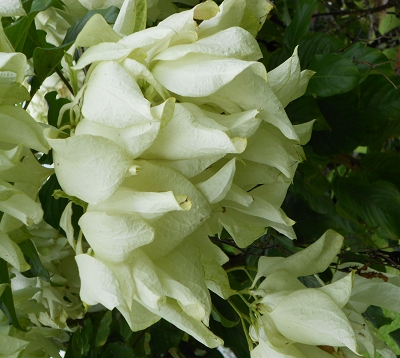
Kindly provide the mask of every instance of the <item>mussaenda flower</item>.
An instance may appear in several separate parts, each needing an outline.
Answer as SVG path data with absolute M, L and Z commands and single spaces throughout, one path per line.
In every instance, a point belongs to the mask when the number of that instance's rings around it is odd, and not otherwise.
M 272 357 L 315 358 L 341 357 L 354 358 L 366 353 L 372 358 L 378 353 L 387 358 L 395 358 L 394 352 L 375 336 L 375 328 L 361 315 L 372 303 L 398 312 L 400 307 L 389 302 L 387 294 L 398 294 L 399 286 L 398 277 L 389 275 L 392 282 L 386 282 L 377 275 L 376 271 L 368 270 L 369 274 L 376 275 L 372 282 L 360 276 L 352 268 L 356 266 L 350 262 L 340 266 L 331 283 L 325 286 L 319 279 L 320 287 L 308 288 L 299 281 L 299 277 L 314 275 L 326 270 L 331 263 L 337 260 L 336 256 L 340 251 L 344 237 L 329 229 L 321 238 L 305 249 L 286 258 L 278 257 L 260 257 L 255 284 L 261 276 L 265 278 L 252 293 L 256 299 L 251 305 L 253 312 L 253 323 L 250 328 L 250 337 L 259 344 L 251 351 L 251 358 Z M 349 272 L 344 272 L 346 267 L 350 268 Z
M 112 28 L 99 16 L 93 16 L 79 35 L 74 46 L 86 48 L 76 65 L 68 70 L 73 71 L 88 67 L 86 80 L 73 102 L 64 107 L 63 111 L 70 111 L 71 124 L 57 130 L 49 127 L 44 133 L 52 149 L 56 175 L 66 195 L 88 202 L 87 210 L 78 222 L 90 249 L 84 253 L 82 241 L 75 242 L 70 232 L 67 237 L 77 254 L 76 258 L 82 282 L 81 297 L 88 305 L 102 304 L 109 309 L 118 308 L 133 330 L 144 329 L 163 317 L 210 347 L 214 347 L 222 342 L 207 329 L 211 306 L 208 289 L 225 298 L 232 294 L 226 274 L 220 266 L 228 260 L 222 251 L 209 241 L 208 235 L 219 235 L 224 227 L 241 247 L 246 247 L 272 227 L 294 239 L 293 222 L 283 212 L 280 207 L 297 165 L 304 157 L 301 147 L 309 138 L 312 125 L 292 126 L 282 106 L 304 93 L 309 72 L 299 72 L 297 52 L 279 71 L 290 68 L 291 74 L 283 83 L 278 81 L 279 73 L 275 73 L 273 85 L 269 85 L 266 70 L 257 60 L 262 56 L 255 38 L 242 26 L 245 2 L 241 0 L 227 0 L 219 7 L 212 1 L 203 2 L 192 10 L 173 15 L 152 28 L 127 34 L 121 24 Z M 192 258 L 184 261 L 188 276 L 171 263 L 187 256 Z M 66 228 L 71 214 L 68 206 L 62 217 Z M 271 8 L 266 6 L 262 18 Z M 195 19 L 202 19 L 199 26 Z

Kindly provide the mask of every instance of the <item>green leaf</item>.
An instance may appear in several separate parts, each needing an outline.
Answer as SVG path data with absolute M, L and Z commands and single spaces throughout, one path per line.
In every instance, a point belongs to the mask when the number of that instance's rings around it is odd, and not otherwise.
M 27 239 L 18 244 L 24 255 L 27 262 L 31 267 L 30 270 L 21 273 L 25 276 L 29 278 L 34 277 L 39 277 L 45 281 L 50 283 L 50 274 L 47 269 L 43 266 L 36 249 L 31 239 Z
M 249 358 L 250 354 L 246 337 L 242 325 L 237 325 L 231 328 L 227 328 L 222 325 L 218 322 L 211 318 L 210 323 L 210 329 L 217 335 L 222 338 L 224 342 L 224 346 L 231 349 L 237 357 L 244 358 Z
M 393 152 L 375 152 L 366 154 L 363 158 L 360 164 L 360 174 L 366 181 L 385 180 L 391 182 L 396 185 L 400 191 L 400 157 L 397 152 L 391 151 Z
M 315 55 L 313 60 L 308 68 L 316 72 L 316 73 L 310 80 L 308 85 L 307 92 L 309 94 L 320 97 L 328 97 L 333 95 L 347 92 L 354 88 L 358 84 L 360 77 L 357 67 L 352 61 L 340 55 L 332 54 L 326 55 Z
M 359 106 L 356 90 L 344 95 L 338 95 L 321 99 L 318 99 L 319 108 L 324 117 L 331 128 L 330 132 L 326 131 L 314 132 L 312 137 L 310 143 L 316 153 L 320 155 L 335 155 L 338 153 L 347 153 L 359 146 L 368 146 L 375 143 L 380 151 L 384 141 L 388 138 L 388 133 L 392 133 L 399 129 L 400 131 L 400 126 L 396 125 L 398 120 L 386 117 L 382 109 L 381 115 L 373 108 L 365 109 Z M 394 109 L 386 108 L 388 111 Z M 361 96 L 364 96 L 362 91 Z
M 47 9 L 51 6 L 59 9 L 63 9 L 64 5 L 62 1 L 60 0 L 34 0 L 31 7 L 30 12 L 31 13 L 35 13 L 46 10 Z
M 399 347 L 400 347 L 400 328 L 397 329 L 389 333 L 390 337 L 394 340 Z
M 94 345 L 96 347 L 101 347 L 105 345 L 110 334 L 110 325 L 112 321 L 112 311 L 106 311 L 106 312 L 102 318 L 97 329 Z
M 60 63 L 63 57 L 65 52 L 71 45 L 71 43 L 57 47 L 46 48 L 42 47 L 36 47 L 33 53 L 33 60 L 34 70 L 36 75 L 33 79 L 31 85 L 31 89 L 30 93 L 32 97 L 40 87 L 46 78 L 50 76 Z
M 379 49 L 370 47 L 365 44 L 361 42 L 356 42 L 346 49 L 341 55 L 349 59 L 355 63 L 361 75 L 365 75 L 374 70 L 378 73 L 383 73 L 388 75 L 392 75 L 393 71 L 388 58 L 382 53 Z
M 340 233 L 344 234 L 349 233 L 353 233 L 357 230 L 354 224 L 348 220 L 336 214 L 332 216 L 327 214 L 321 214 L 311 209 L 309 204 L 301 195 L 297 194 L 289 193 L 282 208 L 287 215 L 297 222 L 294 227 L 297 237 L 296 244 L 309 243 L 311 238 L 319 238 L 327 229 L 331 228 Z M 282 251 L 287 252 L 282 249 L 281 254 L 282 256 Z M 276 248 L 275 251 L 279 251 Z
M 10 26 L 4 29 L 4 31 L 10 42 L 14 48 L 16 52 L 23 52 L 24 46 L 27 39 L 28 34 L 31 29 L 31 25 L 34 26 L 33 22 L 35 17 L 37 13 L 31 13 L 26 16 L 21 17 Z
M 55 69 L 60 63 L 65 51 L 71 46 L 69 44 L 58 47 L 48 48 L 38 47 L 34 50 L 33 55 L 33 61 L 35 73 L 37 77 L 41 84 L 46 78 L 52 74 Z
M 106 9 L 96 10 L 92 10 L 88 11 L 85 15 L 76 21 L 74 25 L 67 30 L 67 33 L 64 39 L 63 44 L 68 44 L 73 42 L 91 17 L 96 14 L 101 14 L 109 24 L 113 24 L 117 18 L 119 11 L 118 7 L 112 6 Z
M 309 66 L 313 59 L 316 54 L 326 55 L 331 53 L 335 53 L 345 46 L 344 42 L 337 38 L 326 34 L 322 32 L 318 32 L 316 33 L 310 34 L 302 38 L 299 44 L 299 49 L 298 53 L 300 60 L 302 70 L 310 67 Z
M 285 109 L 287 113 L 292 124 L 300 124 L 308 122 L 316 119 L 313 125 L 313 131 L 329 130 L 331 129 L 329 125 L 320 110 L 317 101 L 314 97 L 310 96 L 303 96 L 291 102 Z
M 58 182 L 57 178 L 55 174 L 53 174 L 42 187 L 39 192 L 39 197 L 44 213 L 43 217 L 46 222 L 53 227 L 58 230 L 60 229 L 59 223 L 61 218 L 62 213 L 68 203 L 67 199 L 59 198 L 61 199 L 55 199 L 52 195 L 54 191 L 61 188 Z
M 118 342 L 113 342 L 115 343 L 108 344 L 105 350 L 102 354 L 100 358 L 118 357 L 119 358 L 134 358 L 138 357 L 133 352 L 132 348 L 123 344 Z M 66 357 L 64 358 L 68 358 L 70 357 Z
M 296 6 L 295 14 L 289 26 L 287 27 L 284 38 L 284 44 L 291 54 L 294 50 L 294 49 L 299 43 L 302 38 L 306 35 L 310 28 L 311 22 L 311 16 L 315 11 L 318 5 L 318 0 L 300 0 L 302 1 L 297 1 Z
M 400 78 L 391 78 L 392 84 L 388 79 L 381 75 L 369 75 L 360 85 L 360 101 L 358 105 L 361 111 L 365 114 L 373 115 L 395 121 L 400 119 L 400 100 L 399 89 L 394 87 L 393 84 L 399 87 L 400 85 Z M 396 135 L 400 133 L 397 132 L 390 135 Z
M 393 320 L 390 318 L 385 316 L 383 312 L 381 307 L 371 305 L 368 308 L 363 314 L 364 318 L 365 318 L 371 322 L 376 328 L 380 328 L 382 326 L 391 324 Z
M 34 0 L 27 16 L 20 17 L 20 18 L 8 27 L 4 29 L 4 31 L 16 52 L 21 52 L 31 59 L 33 51 L 36 46 L 43 46 L 44 44 L 45 31 L 37 31 L 34 23 L 34 19 L 39 12 L 45 10 L 51 6 L 62 8 L 63 3 L 59 0 Z
M 337 197 L 339 206 L 362 219 L 371 230 L 376 230 L 379 235 L 396 240 L 400 239 L 400 195 L 399 191 L 392 183 L 385 181 L 377 181 L 370 183 L 360 181 L 359 178 L 352 177 L 350 178 L 335 178 L 333 185 L 336 197 Z
M 227 301 L 222 299 L 215 294 L 211 292 L 212 302 L 213 302 L 213 306 L 211 314 L 215 321 L 219 322 L 225 327 L 230 328 L 236 326 L 240 322 L 240 318 L 232 307 Z
M 45 99 L 47 103 L 49 108 L 48 113 L 48 123 L 53 126 L 57 128 L 58 115 L 59 115 L 61 107 L 66 104 L 71 102 L 71 101 L 65 98 L 56 98 L 58 93 L 56 92 L 58 91 L 51 91 L 53 92 L 49 92 L 45 95 Z M 69 123 L 70 120 L 68 111 L 67 110 L 64 114 L 60 124 L 60 127 L 65 124 Z
M 0 284 L 8 284 L 8 285 L 0 296 L 0 308 L 8 319 L 8 323 L 13 325 L 14 327 L 23 331 L 27 331 L 23 328 L 22 328 L 18 320 L 15 310 L 14 302 L 11 288 L 10 284 L 10 280 L 8 272 L 8 266 L 6 261 L 0 258 Z
M 151 327 L 150 330 L 151 339 L 150 340 L 150 347 L 153 354 L 162 355 L 169 350 L 169 348 L 178 346 L 184 334 L 184 332 L 177 328 L 173 325 L 167 321 L 162 319 Z
M 67 350 L 64 358 L 76 358 L 87 357 L 91 347 L 90 343 L 93 337 L 93 325 L 91 320 L 92 319 L 88 318 L 83 321 L 84 326 L 79 328 L 74 332 L 70 341 L 69 342 Z

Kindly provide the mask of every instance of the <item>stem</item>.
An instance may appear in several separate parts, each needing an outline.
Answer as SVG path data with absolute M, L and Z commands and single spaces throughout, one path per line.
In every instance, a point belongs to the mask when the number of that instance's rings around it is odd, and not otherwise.
M 22 107 L 25 111 L 29 105 L 31 101 L 32 100 L 29 100 L 25 101 L 25 102 Z
M 241 293 L 237 292 L 236 295 L 238 295 L 249 308 L 250 306 L 250 304 L 249 303 Z
M 65 129 L 71 129 L 71 125 L 66 125 L 62 126 L 62 127 L 58 129 L 58 132 L 61 132 Z
M 73 89 L 70 84 L 64 76 L 58 67 L 55 67 L 55 71 L 58 75 L 62 81 L 68 89 L 73 96 L 74 94 L 74 93 Z
M 248 330 L 246 326 L 245 322 L 243 318 L 245 318 L 248 323 L 251 324 L 250 317 L 247 316 L 242 314 L 231 301 L 229 298 L 228 301 L 232 307 L 236 312 L 239 315 L 243 329 L 250 351 L 254 350 L 253 349 L 253 343 L 248 333 Z
M 82 243 L 82 230 L 80 230 L 78 236 L 78 238 L 76 246 L 76 255 L 83 254 Z
M 140 340 L 146 332 L 146 330 L 142 330 L 144 331 L 142 332 L 141 333 L 136 339 L 132 345 L 131 347 L 134 348 L 136 345 Z
M 226 270 L 227 273 L 240 270 L 244 271 L 247 274 L 251 281 L 253 281 L 253 278 L 248 271 L 249 270 L 251 270 L 257 272 L 257 269 L 252 267 L 240 266 L 235 266 L 237 267 L 233 267 Z
M 323 13 L 314 14 L 313 13 L 312 18 L 318 17 L 329 16 L 336 16 L 351 15 L 355 15 L 364 16 L 373 13 L 382 11 L 395 6 L 395 4 L 391 1 L 390 0 L 387 4 L 380 6 L 372 8 L 360 10 L 352 10 L 334 11 L 326 13 L 321 14 Z

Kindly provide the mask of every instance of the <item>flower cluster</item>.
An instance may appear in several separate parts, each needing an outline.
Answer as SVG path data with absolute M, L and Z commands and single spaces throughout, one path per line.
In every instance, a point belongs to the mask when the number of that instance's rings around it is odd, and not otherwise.
M 16 53 L 6 37 L 0 24 L 0 103 L 0 229 L 0 256 L 2 264 L 2 281 L 0 291 L 3 306 L 0 315 L 0 355 L 6 357 L 21 357 L 22 351 L 25 357 L 59 357 L 59 348 L 54 341 L 63 342 L 68 341 L 69 337 L 64 331 L 69 329 L 66 323 L 67 318 L 82 318 L 83 307 L 79 297 L 79 278 L 72 249 L 65 238 L 59 236 L 58 232 L 43 222 L 43 211 L 37 199 L 39 190 L 48 177 L 53 173 L 52 169 L 42 167 L 33 153 L 48 153 L 49 147 L 43 135 L 43 128 L 18 104 L 31 99 L 28 91 L 22 84 L 28 68 L 27 59 L 22 53 Z M 20 1 L 9 1 L 3 9 L 0 4 L 0 16 L 15 16 L 24 15 Z M 40 260 L 43 277 L 32 277 L 32 261 L 27 258 Z M 9 318 L 12 317 L 14 327 L 10 326 Z M 14 307 L 9 306 L 10 300 Z
M 262 55 L 255 38 L 242 26 L 250 21 L 243 15 L 250 13 L 245 0 L 225 0 L 219 8 L 212 0 L 202 3 L 191 10 L 170 16 L 155 27 L 131 33 L 128 13 L 121 9 L 128 19 L 120 18 L 112 29 L 100 15 L 93 16 L 79 35 L 73 48 L 84 47 L 85 51 L 71 71 L 87 70 L 85 83 L 73 101 L 63 109 L 70 110 L 71 124 L 58 129 L 46 128 L 45 136 L 53 152 L 55 172 L 65 194 L 88 204 L 86 211 L 78 222 L 89 247 L 82 240 L 74 241 L 70 223 L 71 205 L 65 211 L 63 217 L 68 239 L 75 249 L 81 284 L 80 298 L 88 305 L 101 304 L 109 309 L 117 308 L 124 316 L 132 330 L 141 330 L 164 318 L 210 347 L 217 347 L 222 341 L 207 329 L 211 307 L 209 289 L 226 299 L 232 292 L 225 272 L 221 267 L 228 259 L 207 237 L 220 235 L 224 228 L 233 238 L 239 247 L 246 247 L 272 227 L 293 239 L 292 222 L 280 208 L 298 163 L 305 158 L 301 146 L 309 140 L 312 123 L 292 126 L 283 108 L 305 92 L 312 71 L 301 72 L 297 52 L 281 66 L 267 74 L 263 65 L 257 61 Z M 263 13 L 251 14 L 258 27 L 272 6 L 266 1 L 262 7 Z
M 250 328 L 250 335 L 258 345 L 251 353 L 252 358 L 270 357 L 277 358 L 283 357 L 304 358 L 340 357 L 355 358 L 365 353 L 370 357 L 374 357 L 378 354 L 386 358 L 396 358 L 394 352 L 375 336 L 375 330 L 361 314 L 371 305 L 380 306 L 398 312 L 400 311 L 398 304 L 388 298 L 400 293 L 399 276 L 383 275 L 369 269 L 370 279 L 357 275 L 354 267 L 362 268 L 363 265 L 349 263 L 339 266 L 330 284 L 326 285 L 316 277 L 320 287 L 307 288 L 298 278 L 317 274 L 326 270 L 332 262 L 336 261 L 336 256 L 342 247 L 343 237 L 330 229 L 317 241 L 305 249 L 287 258 L 277 257 L 260 257 L 257 275 L 254 280 L 255 284 L 260 277 L 265 277 L 257 289 L 250 292 L 256 299 L 251 305 L 253 322 Z M 350 273 L 345 273 L 344 267 L 349 267 Z

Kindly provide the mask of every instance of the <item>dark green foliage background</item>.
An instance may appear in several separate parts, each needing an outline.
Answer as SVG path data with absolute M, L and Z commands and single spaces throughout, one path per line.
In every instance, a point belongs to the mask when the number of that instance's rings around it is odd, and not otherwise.
M 226 269 L 244 265 L 256 267 L 259 255 L 288 256 L 312 243 L 330 227 L 345 236 L 345 248 L 340 256 L 341 262 L 358 261 L 382 270 L 388 267 L 399 270 L 400 203 L 400 27 L 395 28 L 384 34 L 379 34 L 378 27 L 384 13 L 376 11 L 377 2 L 359 1 L 276 0 L 274 9 L 257 37 L 264 55 L 263 62 L 269 71 L 291 56 L 297 44 L 302 69 L 311 69 L 317 73 L 310 80 L 306 95 L 292 102 L 286 109 L 294 125 L 316 119 L 312 139 L 305 147 L 307 160 L 299 166 L 283 207 L 288 216 L 297 222 L 294 228 L 298 238 L 294 243 L 272 230 L 246 250 L 239 250 L 228 235 L 221 240 L 212 238 L 232 258 Z M 146 357 L 223 357 L 217 350 L 210 350 L 164 320 L 141 332 L 131 332 L 123 318 L 117 311 L 88 313 L 84 319 L 69 323 L 76 328 L 66 349 L 66 358 L 97 357 L 141 358 Z M 56 47 L 46 42 L 44 32 L 36 29 L 34 19 L 37 13 L 51 6 L 60 8 L 64 5 L 61 0 L 24 0 L 24 7 L 28 15 L 13 22 L 12 18 L 1 18 L 6 34 L 16 50 L 32 58 L 36 76 L 32 78 L 31 97 L 47 76 L 61 69 L 60 60 L 90 17 L 99 12 L 110 24 L 115 21 L 118 11 L 115 7 L 98 11 L 90 11 L 70 28 L 62 46 Z M 249 357 L 247 342 L 237 315 L 229 303 L 213 295 L 214 308 L 209 326 L 239 358 Z M 53 175 L 42 188 L 39 194 L 47 222 L 58 230 L 61 214 L 67 203 L 66 199 L 55 200 L 51 195 L 60 186 Z M 29 239 L 20 245 L 33 269 L 23 274 L 30 277 L 37 276 L 49 281 L 49 275 L 42 265 Z M 8 287 L 0 297 L 0 307 L 15 327 L 22 330 L 15 312 L 11 291 Z M 56 125 L 59 110 L 68 100 L 57 99 L 54 92 L 46 96 L 49 106 L 49 123 Z M 364 315 L 378 328 L 391 322 L 378 307 L 370 307 Z M 249 286 L 249 278 L 233 270 L 230 276 L 233 289 Z M 398 0 L 389 0 L 383 9 L 400 18 L 400 5 Z M 0 259 L 0 283 L 9 283 L 5 262 Z M 233 297 L 230 302 L 245 313 L 246 309 Z M 328 283 L 332 276 L 331 269 L 320 275 Z M 394 342 L 400 343 L 400 331 L 391 332 Z M 315 283 L 311 278 L 304 278 L 302 282 L 310 287 Z M 52 163 L 50 154 L 40 159 L 44 163 Z M 74 221 L 76 226 L 79 210 L 74 208 Z M 176 1 L 176 7 L 183 9 L 189 6 Z

